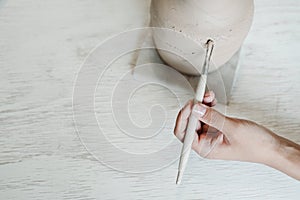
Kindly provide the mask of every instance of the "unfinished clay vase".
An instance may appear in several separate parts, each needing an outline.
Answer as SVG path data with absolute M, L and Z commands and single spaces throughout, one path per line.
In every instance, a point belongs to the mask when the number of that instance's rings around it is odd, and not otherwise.
M 174 31 L 153 31 L 153 40 L 162 59 L 169 65 L 183 73 L 193 75 L 199 75 L 204 58 L 204 45 L 208 39 L 214 40 L 215 46 L 212 58 L 214 66 L 210 68 L 211 72 L 227 62 L 240 48 L 250 28 L 252 22 L 254 10 L 254 5 L 253 0 L 152 0 L 151 7 L 151 26 L 155 27 L 171 29 Z M 193 40 L 193 44 L 187 40 Z M 170 33 L 175 31 L 177 34 Z

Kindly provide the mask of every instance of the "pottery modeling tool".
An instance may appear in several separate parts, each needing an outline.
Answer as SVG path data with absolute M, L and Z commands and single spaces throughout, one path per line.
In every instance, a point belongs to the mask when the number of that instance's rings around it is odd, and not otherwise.
M 192 145 L 194 139 L 194 135 L 197 125 L 198 120 L 197 119 L 194 115 L 190 115 L 188 123 L 181 153 L 176 182 L 176 184 L 180 184 L 181 181 L 183 176 L 183 173 L 186 167 L 190 153 Z M 195 104 L 199 102 L 202 103 L 206 87 L 207 77 L 208 72 L 213 49 L 214 45 L 213 41 L 209 39 L 206 44 L 206 53 L 204 62 L 201 75 L 198 84 L 193 104 Z

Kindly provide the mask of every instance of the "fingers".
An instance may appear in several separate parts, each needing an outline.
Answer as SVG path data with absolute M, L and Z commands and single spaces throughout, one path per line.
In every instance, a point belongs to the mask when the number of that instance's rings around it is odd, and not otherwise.
M 174 129 L 174 133 L 177 138 L 182 141 L 183 141 L 184 135 L 187 127 L 188 121 L 188 119 L 192 111 L 193 104 L 193 100 L 190 100 L 181 110 L 178 115 L 176 120 L 176 124 Z M 215 94 L 213 91 L 209 91 L 207 92 L 206 92 L 203 99 L 203 103 L 204 103 L 208 106 L 215 106 L 217 102 L 215 98 Z M 198 122 L 196 132 L 199 132 L 201 129 L 201 124 L 199 120 Z
M 215 93 L 213 91 L 209 91 L 207 92 L 206 92 L 203 99 L 203 103 L 208 106 L 215 106 L 217 102 L 216 98 L 215 97 Z
M 204 103 L 211 103 L 215 98 L 215 93 L 213 91 L 209 91 L 205 93 L 203 100 Z
M 192 110 L 193 102 L 191 99 L 180 111 L 177 117 L 175 126 L 174 131 L 175 136 L 180 140 L 182 141 L 184 137 L 184 133 L 188 122 L 188 119 Z
M 202 104 L 196 104 L 193 108 L 193 114 L 202 122 L 217 129 L 221 131 L 225 134 L 227 133 L 228 134 L 234 127 L 235 126 L 233 121 L 229 118 L 227 117 L 215 110 L 214 109 Z

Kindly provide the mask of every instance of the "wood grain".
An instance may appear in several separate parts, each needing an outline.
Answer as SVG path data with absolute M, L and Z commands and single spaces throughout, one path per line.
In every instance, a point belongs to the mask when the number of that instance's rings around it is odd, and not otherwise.
M 110 155 L 110 163 L 101 163 L 90 154 L 81 143 L 74 126 L 72 102 L 73 86 L 82 63 L 91 50 L 98 44 L 107 38 L 122 31 L 145 26 L 148 21 L 149 1 L 131 0 L 122 1 L 112 0 L 85 0 L 46 0 L 42 1 L 22 0 L 0 1 L 0 141 L 0 199 L 7 199 L 300 199 L 300 183 L 275 170 L 261 165 L 248 163 L 202 160 L 192 153 L 182 185 L 176 187 L 175 182 L 180 144 L 171 133 L 177 112 L 184 102 L 193 95 L 188 88 L 178 88 L 179 99 L 170 91 L 157 85 L 149 85 L 136 92 L 129 104 L 132 120 L 141 127 L 151 123 L 151 116 L 160 116 L 159 120 L 166 120 L 163 132 L 148 140 L 136 139 L 124 134 L 117 128 L 111 112 L 109 95 L 121 76 L 130 69 L 130 55 L 122 57 L 114 63 L 106 73 L 95 93 L 95 111 L 102 127 L 106 132 L 105 138 L 118 148 L 131 154 L 142 153 L 146 155 L 159 151 L 163 152 L 156 157 L 136 163 L 136 171 L 156 167 L 158 171 L 146 173 L 128 173 L 111 169 L 115 166 L 126 165 L 126 161 L 118 155 L 100 148 L 104 155 Z M 254 23 L 242 49 L 240 69 L 230 102 L 226 109 L 227 114 L 247 118 L 263 124 L 281 135 L 300 143 L 299 121 L 300 93 L 300 20 L 300 1 L 296 0 L 256 0 Z M 167 160 L 171 162 L 161 170 L 159 166 Z M 150 107 L 157 104 L 163 106 L 165 110 L 161 112 L 160 107 Z M 172 146 L 163 151 L 167 145 Z

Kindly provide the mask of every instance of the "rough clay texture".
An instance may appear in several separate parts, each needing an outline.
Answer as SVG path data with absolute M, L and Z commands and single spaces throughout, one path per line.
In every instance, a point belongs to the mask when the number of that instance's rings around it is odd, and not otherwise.
M 203 48 L 206 41 L 210 38 L 214 40 L 215 44 L 212 60 L 215 65 L 209 70 L 212 71 L 224 64 L 239 50 L 251 26 L 254 10 L 254 4 L 253 0 L 212 0 L 208 1 L 202 0 L 152 0 L 151 7 L 151 26 L 156 27 L 172 29 L 182 35 L 166 33 L 166 34 L 161 33 L 154 34 L 154 41 L 158 49 L 167 47 L 169 52 L 163 51 L 159 51 L 160 55 L 166 63 L 184 73 L 193 75 L 197 75 L 202 65 L 204 58 L 204 52 Z M 197 70 L 190 64 L 185 61 L 191 60 L 196 62 Z M 191 39 L 195 43 L 193 48 L 188 41 L 186 41 Z

